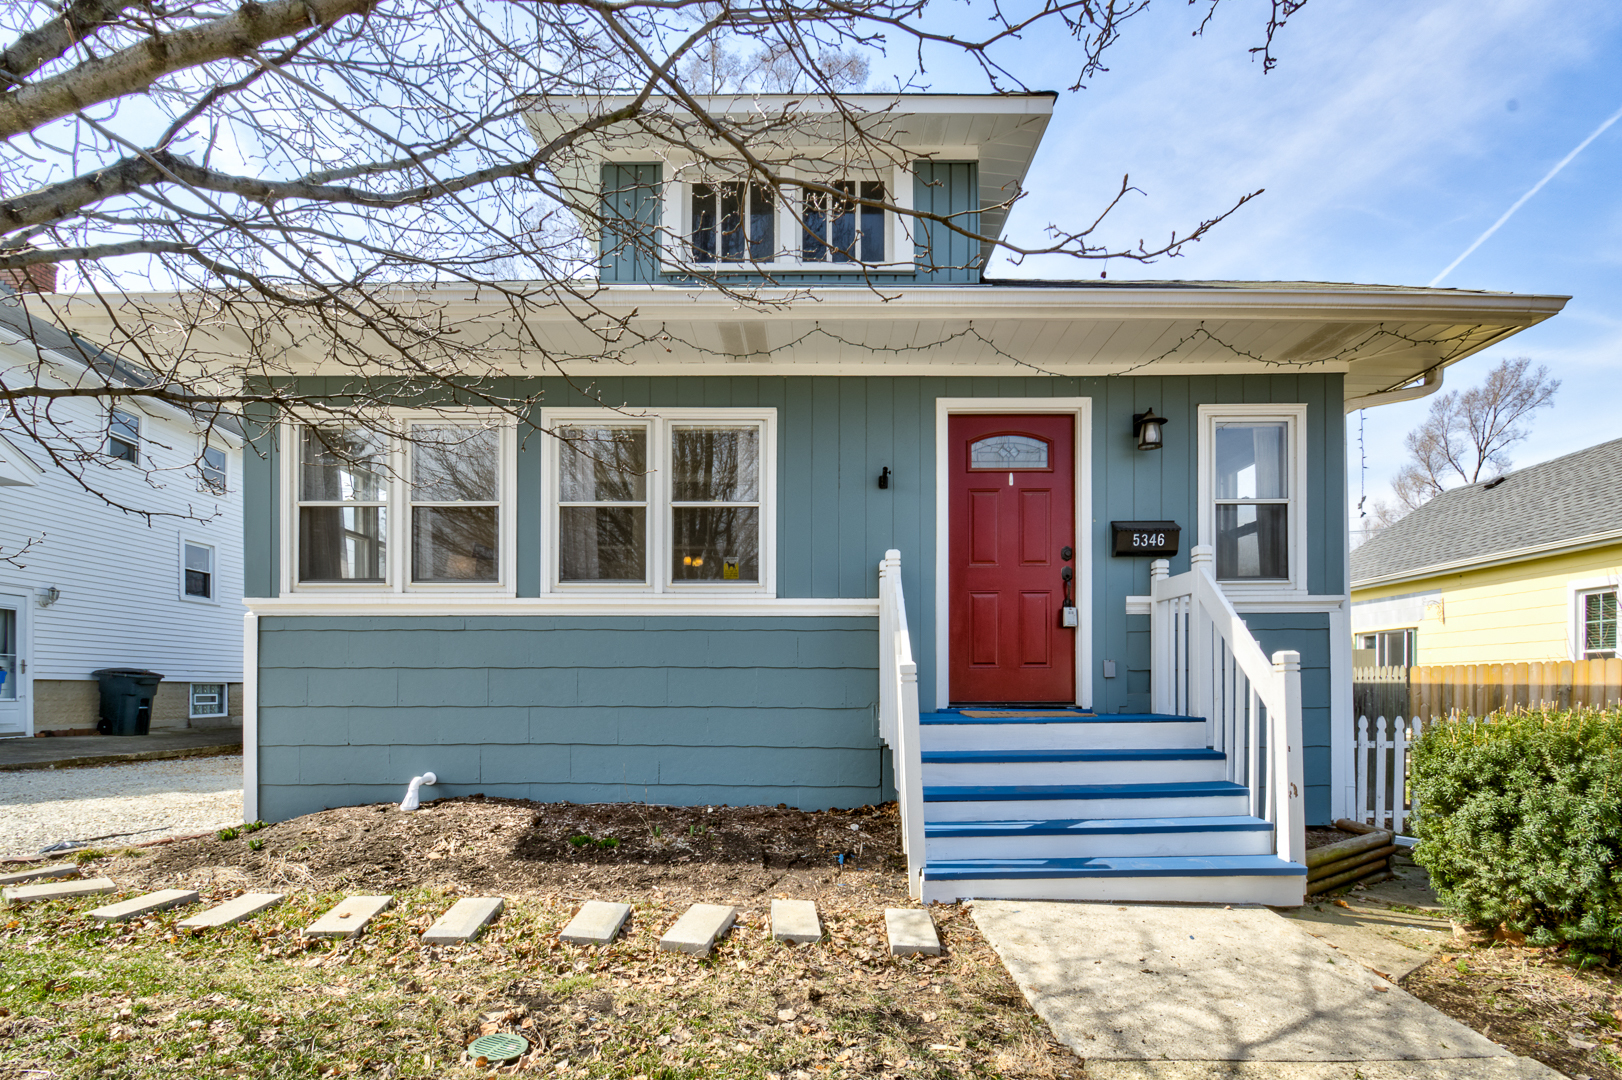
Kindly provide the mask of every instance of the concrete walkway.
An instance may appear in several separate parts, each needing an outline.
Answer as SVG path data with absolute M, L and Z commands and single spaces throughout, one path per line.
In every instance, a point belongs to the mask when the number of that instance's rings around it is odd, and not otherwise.
M 972 916 L 1053 1034 L 1085 1060 L 1086 1076 L 1115 1078 L 1282 1077 L 1304 1080 L 1427 1080 L 1435 1078 L 1557 1078 L 1560 1074 L 1534 1061 L 1521 1059 L 1408 994 L 1360 963 L 1348 947 L 1335 948 L 1267 908 L 976 900 Z
M 21 737 L 0 739 L 0 771 L 86 767 L 128 762 L 240 753 L 243 732 L 240 727 L 211 728 L 153 732 L 144 736 L 115 736 Z

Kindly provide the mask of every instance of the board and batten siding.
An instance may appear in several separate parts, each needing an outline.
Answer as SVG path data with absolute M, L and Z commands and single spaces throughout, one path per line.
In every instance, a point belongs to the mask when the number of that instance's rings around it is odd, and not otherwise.
M 141 414 L 141 454 L 157 470 L 152 474 L 121 462 L 90 466 L 85 479 L 111 500 L 159 515 L 149 519 L 114 508 L 82 487 L 19 434 L 12 433 L 9 441 L 44 471 L 35 486 L 0 486 L 0 550 L 16 551 L 31 537 L 39 542 L 23 557 L 24 568 L 0 563 L 0 589 L 30 592 L 55 586 L 62 595 L 51 607 L 30 607 L 31 660 L 28 677 L 35 680 L 88 680 L 93 669 L 132 666 L 158 671 L 170 682 L 240 682 L 242 678 L 243 572 L 242 532 L 243 454 L 218 439 L 213 444 L 227 451 L 228 493 L 224 498 L 198 490 L 199 479 L 192 467 L 198 452 L 200 430 L 179 420 L 144 412 L 134 404 L 120 407 Z M 182 599 L 181 538 L 213 546 L 216 560 L 215 599 Z M 51 406 L 59 422 L 101 427 L 104 406 L 87 399 L 67 399 Z
M 867 619 L 509 618 L 264 618 L 260 619 L 260 815 L 273 821 L 327 807 L 399 799 L 406 780 L 429 770 L 437 775 L 431 796 L 482 794 L 549 801 L 754 805 L 784 803 L 808 809 L 868 804 L 890 797 L 875 733 L 877 627 Z
M 1182 552 L 1171 560 L 1173 575 L 1187 570 L 1197 522 L 1197 408 L 1202 403 L 1307 404 L 1308 454 L 1304 469 L 1308 591 L 1318 596 L 1345 593 L 1344 429 L 1341 375 L 1110 377 L 606 377 L 591 384 L 601 402 L 634 407 L 772 407 L 778 410 L 778 484 L 777 577 L 779 597 L 876 597 L 876 565 L 888 548 L 899 549 L 923 709 L 935 706 L 935 620 L 936 398 L 1092 398 L 1093 511 L 1089 535 L 1077 539 L 1093 545 L 1093 707 L 1102 712 L 1149 709 L 1148 617 L 1126 615 L 1126 597 L 1148 594 L 1149 559 L 1109 557 L 1109 522 L 1118 519 L 1172 519 L 1184 524 Z M 1313 822 L 1324 820 L 1329 807 L 1328 617 L 1323 615 L 1257 616 L 1248 617 L 1268 649 L 1299 648 L 1311 677 L 1304 679 L 1309 799 Z M 250 492 L 248 594 L 274 596 L 277 574 L 274 452 L 247 458 Z M 517 589 L 521 596 L 539 596 L 543 546 L 539 434 L 531 434 L 518 454 Z M 1167 418 L 1165 450 L 1137 451 L 1130 419 L 1150 407 Z M 546 408 L 594 405 L 561 379 L 538 379 Z M 830 790 L 845 786 L 838 772 L 816 765 L 801 781 L 807 789 Z M 285 668 L 261 672 L 262 701 L 270 701 Z M 343 379 L 325 386 L 308 379 L 300 392 L 341 394 Z M 814 619 L 783 619 L 788 633 L 811 633 Z M 876 726 L 870 722 L 864 748 L 878 760 Z M 425 735 L 414 729 L 397 744 L 403 755 Z M 876 686 L 877 644 L 862 662 Z M 884 466 L 892 469 L 889 489 L 878 489 L 876 479 Z M 587 629 L 591 620 L 558 620 L 556 626 Z M 299 709 L 295 694 L 276 698 L 280 708 Z M 1103 678 L 1105 660 L 1117 661 L 1117 677 Z M 512 394 L 538 389 L 515 381 Z M 413 774 L 396 771 L 396 787 Z M 306 633 L 317 621 L 298 622 Z
M 605 163 L 601 168 L 603 233 L 599 243 L 599 279 L 603 284 L 679 283 L 683 276 L 660 270 L 651 247 L 653 233 L 660 225 L 663 205 L 660 198 L 662 166 L 656 163 L 634 164 Z M 897 232 L 913 235 L 916 271 L 871 273 L 796 271 L 773 272 L 772 281 L 793 285 L 828 284 L 838 285 L 977 284 L 980 280 L 980 243 L 941 223 L 911 219 Z M 979 231 L 978 163 L 972 162 L 937 162 L 920 160 L 913 163 L 913 209 L 947 218 L 971 234 Z M 757 272 L 726 272 L 718 268 L 712 278 L 728 284 L 760 283 L 766 279 Z

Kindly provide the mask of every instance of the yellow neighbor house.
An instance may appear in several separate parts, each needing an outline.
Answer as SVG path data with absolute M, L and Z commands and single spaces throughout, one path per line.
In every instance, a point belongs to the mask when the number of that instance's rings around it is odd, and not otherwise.
M 1354 666 L 1416 666 L 1609 659 L 1617 654 L 1618 586 L 1622 571 L 1622 438 L 1480 483 L 1449 490 L 1376 535 L 1350 553 Z

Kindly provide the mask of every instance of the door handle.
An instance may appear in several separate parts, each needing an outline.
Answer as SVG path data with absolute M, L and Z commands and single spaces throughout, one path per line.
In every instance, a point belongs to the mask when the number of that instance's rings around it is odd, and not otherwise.
M 1074 573 L 1071 567 L 1066 566 L 1061 569 L 1061 580 L 1068 584 L 1074 578 Z

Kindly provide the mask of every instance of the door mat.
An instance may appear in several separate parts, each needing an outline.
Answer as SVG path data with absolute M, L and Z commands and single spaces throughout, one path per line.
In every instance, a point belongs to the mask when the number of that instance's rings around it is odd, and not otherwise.
M 968 717 L 979 718 L 1019 718 L 1023 717 L 1042 718 L 1075 717 L 1080 718 L 1096 716 L 1095 713 L 1078 710 L 977 710 L 963 709 L 960 714 Z

